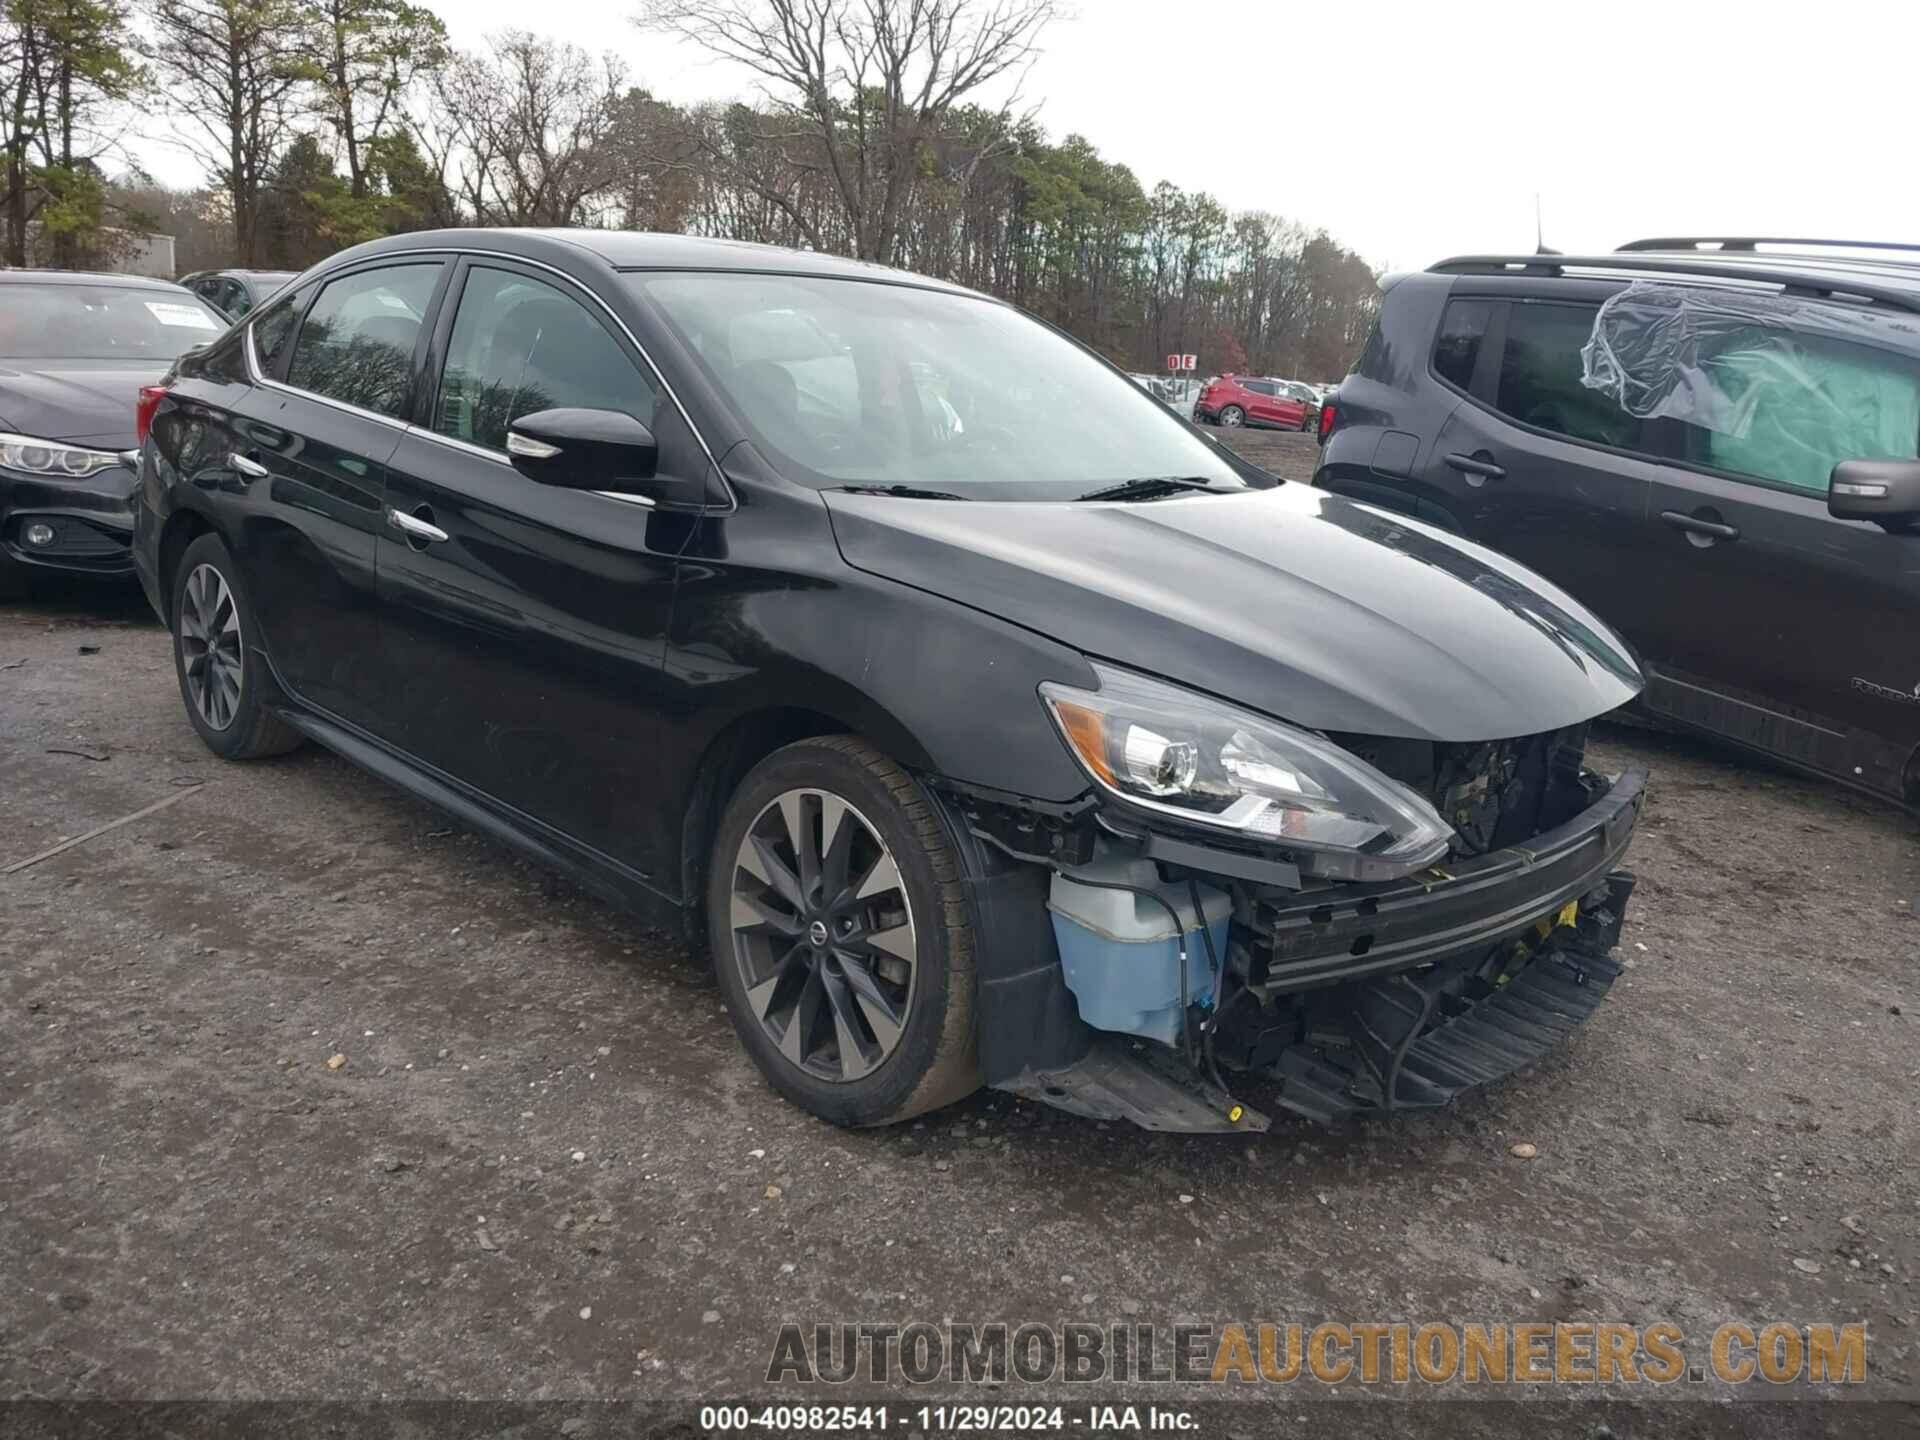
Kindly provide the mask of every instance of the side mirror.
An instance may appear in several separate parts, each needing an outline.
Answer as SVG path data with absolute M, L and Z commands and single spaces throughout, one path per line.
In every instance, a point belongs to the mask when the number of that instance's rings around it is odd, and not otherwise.
M 1839 462 L 1832 471 L 1828 496 L 1828 509 L 1836 518 L 1874 522 L 1890 532 L 1920 526 L 1920 460 L 1888 459 L 1865 459 Z
M 634 495 L 654 499 L 678 498 L 679 484 L 656 481 L 659 448 L 650 429 L 635 417 L 619 411 L 578 408 L 556 408 L 528 414 L 510 422 L 505 449 L 514 468 L 531 480 L 556 487 Z

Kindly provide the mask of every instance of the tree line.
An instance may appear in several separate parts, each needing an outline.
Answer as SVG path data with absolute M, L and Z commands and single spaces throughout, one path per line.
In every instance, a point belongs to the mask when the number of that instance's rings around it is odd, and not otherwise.
M 1054 0 L 634 0 L 638 40 L 664 35 L 731 61 L 754 79 L 752 94 L 730 102 L 676 106 L 637 86 L 623 61 L 521 30 L 503 31 L 472 52 L 452 47 L 440 16 L 407 0 L 0 0 L 0 151 L 6 264 L 101 265 L 140 230 L 174 234 L 180 268 L 302 268 L 343 247 L 382 235 L 452 225 L 589 225 L 685 232 L 832 251 L 948 278 L 1015 302 L 1133 368 L 1157 368 L 1166 353 L 1197 352 L 1202 367 L 1326 378 L 1344 371 L 1369 328 L 1379 292 L 1373 268 L 1325 233 L 1265 211 L 1232 213 L 1211 196 L 1164 182 L 1150 188 L 1080 135 L 1053 141 L 1019 93 L 1055 13 Z M 185 192 L 158 185 L 134 163 L 133 140 L 154 135 L 159 115 L 205 169 L 205 185 Z

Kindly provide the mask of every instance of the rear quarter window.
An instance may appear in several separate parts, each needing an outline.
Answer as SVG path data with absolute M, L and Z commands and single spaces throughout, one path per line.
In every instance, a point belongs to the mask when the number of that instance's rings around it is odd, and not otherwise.
M 1433 369 L 1442 379 L 1464 391 L 1469 391 L 1493 309 L 1493 302 L 1486 300 L 1454 300 L 1447 305 L 1436 337 L 1433 358 Z

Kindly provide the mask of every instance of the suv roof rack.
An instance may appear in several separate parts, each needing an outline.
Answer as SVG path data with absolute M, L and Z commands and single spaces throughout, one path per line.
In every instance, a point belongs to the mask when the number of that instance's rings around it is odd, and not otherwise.
M 1920 243 L 1904 242 L 1879 242 L 1777 237 L 1690 236 L 1686 237 L 1658 237 L 1635 240 L 1617 248 L 1620 253 L 1656 251 L 1733 252 L 1756 253 L 1759 246 L 1789 246 L 1807 249 L 1824 249 L 1920 252 Z
M 1908 265 L 1876 269 L 1852 262 L 1811 258 L 1796 264 L 1791 258 L 1742 253 L 1722 258 L 1710 253 L 1656 253 L 1630 250 L 1595 256 L 1551 255 L 1481 255 L 1454 257 L 1430 267 L 1430 273 L 1465 275 L 1564 276 L 1571 271 L 1619 272 L 1778 285 L 1783 293 L 1810 298 L 1862 301 L 1887 309 L 1920 314 L 1920 277 Z

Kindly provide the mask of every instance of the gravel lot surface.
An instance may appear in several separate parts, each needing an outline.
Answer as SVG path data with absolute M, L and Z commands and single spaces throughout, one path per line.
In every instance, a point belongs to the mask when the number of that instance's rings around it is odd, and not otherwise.
M 685 1402 L 757 1391 L 782 1321 L 847 1320 L 1669 1320 L 1700 1341 L 1720 1321 L 1866 1322 L 1868 1375 L 1847 1400 L 1920 1398 L 1920 1152 L 1914 1114 L 1920 1069 L 1920 825 L 1891 809 L 1683 740 L 1609 731 L 1597 759 L 1652 768 L 1653 796 L 1630 862 L 1642 877 L 1623 942 L 1632 967 L 1591 1025 L 1547 1062 L 1447 1110 L 1330 1132 L 1283 1120 L 1264 1138 L 1163 1137 L 1085 1122 L 989 1093 L 902 1129 L 838 1133 L 776 1100 L 735 1045 L 702 954 L 632 929 L 622 916 L 316 748 L 254 766 L 223 765 L 204 752 L 182 714 L 166 639 L 135 595 L 73 590 L 0 610 L 0 868 L 159 801 L 178 802 L 0 880 L 0 1256 L 0 1381 L 6 1397 L 664 1399 Z M 1670 1385 L 1611 1418 L 1616 1433 L 1877 1431 L 1887 1411 L 1777 1390 Z M 1300 1381 L 1283 1414 L 1399 1425 L 1409 1408 Z M 1435 1406 L 1405 1433 L 1485 1433 L 1478 1409 Z M 1261 463 L 1311 467 L 1310 440 L 1256 436 Z

